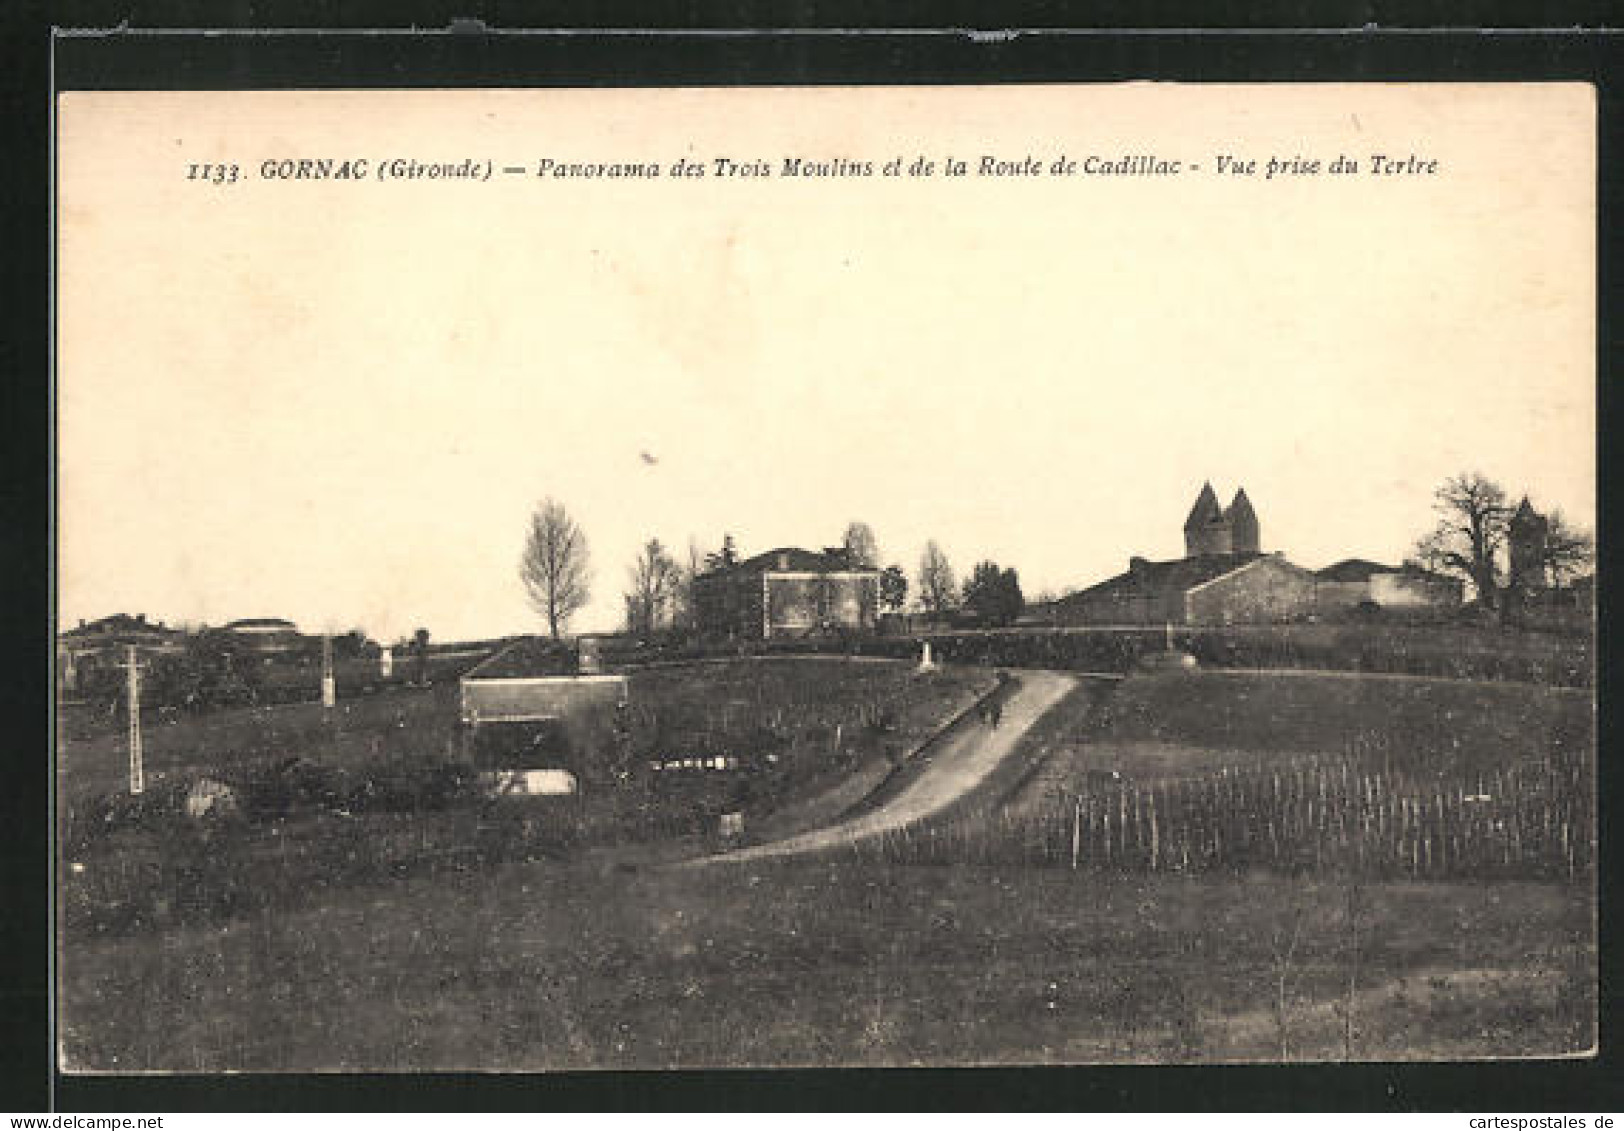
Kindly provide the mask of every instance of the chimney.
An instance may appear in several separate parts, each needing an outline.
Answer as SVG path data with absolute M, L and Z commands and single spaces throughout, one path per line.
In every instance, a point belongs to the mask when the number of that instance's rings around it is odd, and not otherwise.
M 1131 576 L 1135 578 L 1141 577 L 1149 564 L 1143 556 L 1131 556 L 1129 562 L 1129 571 Z
M 777 569 L 780 571 L 787 571 L 789 568 L 789 556 L 787 552 L 779 552 L 777 556 Z

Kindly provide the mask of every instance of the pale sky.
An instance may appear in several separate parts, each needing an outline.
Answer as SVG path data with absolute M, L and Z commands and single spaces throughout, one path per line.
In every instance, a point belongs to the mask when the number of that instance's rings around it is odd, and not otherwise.
M 644 539 L 711 549 L 731 530 L 745 555 L 780 545 L 835 545 L 849 519 L 863 519 L 912 578 L 925 540 L 938 539 L 961 576 L 981 557 L 1018 569 L 1027 594 L 1090 584 L 1125 569 L 1128 556 L 1179 557 L 1183 517 L 1206 478 L 1226 502 L 1244 484 L 1260 517 L 1264 545 L 1312 569 L 1352 555 L 1396 562 L 1431 524 L 1431 490 L 1451 473 L 1476 469 L 1588 526 L 1594 523 L 1594 99 L 1588 86 L 1128 86 L 914 89 L 63 94 L 59 111 L 58 221 L 59 603 L 64 624 L 123 610 L 176 623 L 285 615 L 310 632 L 359 626 L 384 639 L 427 625 L 438 640 L 541 630 L 516 573 L 529 512 L 546 495 L 561 499 L 587 532 L 595 570 L 594 600 L 575 628 L 614 627 L 629 564 Z M 267 157 L 407 157 L 426 162 L 657 161 L 721 157 L 872 160 L 874 178 L 585 180 L 286 182 L 260 179 Z M 1179 177 L 943 178 L 944 156 L 1160 156 L 1202 166 Z M 1274 180 L 1218 175 L 1215 157 L 1337 156 L 1359 157 L 1360 175 Z M 1373 177 L 1369 154 L 1437 158 L 1431 177 Z M 239 183 L 218 187 L 185 180 L 188 162 L 237 162 Z M 937 160 L 933 179 L 879 176 L 888 158 Z

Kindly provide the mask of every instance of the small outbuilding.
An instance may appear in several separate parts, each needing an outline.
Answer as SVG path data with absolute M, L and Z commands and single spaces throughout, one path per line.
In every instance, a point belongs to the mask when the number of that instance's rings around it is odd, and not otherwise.
M 619 716 L 629 702 L 629 679 L 624 673 L 605 672 L 592 647 L 535 637 L 520 639 L 468 672 L 459 683 L 460 711 L 465 751 L 478 769 L 505 775 L 515 781 L 538 785 L 534 792 L 573 792 L 580 784 L 604 778 L 617 740 Z
M 1363 606 L 1408 611 L 1458 609 L 1462 603 L 1463 583 L 1458 579 L 1435 573 L 1412 564 L 1394 567 L 1364 559 L 1350 557 L 1316 572 L 1316 604 L 1321 613 L 1330 614 Z

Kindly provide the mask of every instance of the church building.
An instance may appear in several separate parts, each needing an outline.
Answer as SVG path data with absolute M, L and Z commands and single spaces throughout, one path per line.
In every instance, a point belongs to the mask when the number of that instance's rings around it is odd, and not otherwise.
M 1279 553 L 1263 554 L 1259 519 L 1244 489 L 1239 489 L 1228 507 L 1221 507 L 1209 482 L 1202 487 L 1184 523 L 1185 558 L 1154 562 L 1137 556 L 1130 559 L 1128 571 L 1055 602 L 1055 622 L 1070 625 L 1217 625 L 1284 622 L 1309 616 L 1315 607 L 1315 576 L 1288 561 Z

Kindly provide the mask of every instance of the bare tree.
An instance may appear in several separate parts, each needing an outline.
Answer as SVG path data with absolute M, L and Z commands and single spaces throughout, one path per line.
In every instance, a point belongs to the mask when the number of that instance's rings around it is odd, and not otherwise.
M 698 613 L 694 590 L 694 579 L 705 570 L 704 556 L 690 536 L 685 560 L 679 564 L 673 603 L 673 623 L 686 630 L 695 630 L 698 626 Z
M 1593 537 L 1589 532 L 1573 525 L 1560 510 L 1553 509 L 1546 515 L 1547 523 L 1542 565 L 1552 584 L 1559 588 L 1572 579 L 1582 575 L 1594 560 L 1595 546 Z
M 1436 527 L 1418 542 L 1415 555 L 1427 568 L 1467 578 L 1473 584 L 1479 601 L 1488 608 L 1498 607 L 1499 553 L 1505 543 L 1512 510 L 1507 504 L 1505 492 L 1499 485 L 1476 472 L 1453 476 L 1436 490 L 1434 510 L 1440 515 Z
M 590 561 L 586 536 L 560 503 L 549 497 L 533 513 L 525 549 L 520 563 L 520 573 L 532 606 L 545 617 L 552 637 L 557 639 L 570 620 L 589 601 Z
M 628 628 L 632 633 L 647 634 L 669 622 L 678 593 L 681 575 L 678 565 L 657 539 L 650 539 L 643 547 L 629 570 L 630 589 L 625 594 Z
M 926 611 L 935 614 L 954 608 L 957 594 L 957 589 L 952 569 L 945 554 L 935 540 L 927 542 L 921 557 L 918 579 L 919 598 Z
M 868 524 L 860 521 L 853 521 L 848 524 L 843 537 L 843 544 L 852 567 L 865 569 L 878 568 L 879 552 L 876 538 L 872 529 Z

